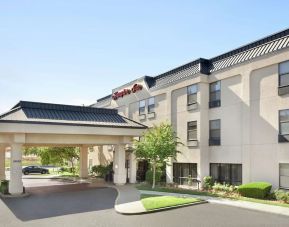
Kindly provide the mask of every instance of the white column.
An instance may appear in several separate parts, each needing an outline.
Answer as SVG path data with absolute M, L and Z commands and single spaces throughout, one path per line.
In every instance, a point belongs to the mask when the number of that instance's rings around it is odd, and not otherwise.
M 126 183 L 126 175 L 125 162 L 126 158 L 125 153 L 125 145 L 121 144 L 115 146 L 114 159 L 114 183 L 120 185 L 122 185 Z
M 0 147 L 0 180 L 5 180 L 5 147 Z
M 173 181 L 173 161 L 171 157 L 170 160 L 168 164 L 166 166 L 166 182 L 168 183 L 172 183 Z
M 136 176 L 137 166 L 137 162 L 135 154 L 132 151 L 130 154 L 129 166 L 130 170 L 130 180 L 129 178 L 130 183 L 136 183 Z
M 10 173 L 9 192 L 13 195 L 15 195 L 23 193 L 22 171 L 22 144 L 13 143 L 15 144 L 11 144 L 11 160 Z
M 88 146 L 81 146 L 80 149 L 80 178 L 88 178 Z

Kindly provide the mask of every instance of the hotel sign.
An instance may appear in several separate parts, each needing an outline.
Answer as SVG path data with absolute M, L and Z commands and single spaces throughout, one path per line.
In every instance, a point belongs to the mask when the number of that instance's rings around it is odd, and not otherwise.
M 132 93 L 136 93 L 138 91 L 142 90 L 143 86 L 140 84 L 135 84 L 131 87 L 133 88 L 128 89 L 124 89 L 120 91 L 118 91 L 114 93 L 113 92 L 112 98 L 113 100 L 117 100 L 118 98 L 122 98 L 126 95 L 128 95 Z

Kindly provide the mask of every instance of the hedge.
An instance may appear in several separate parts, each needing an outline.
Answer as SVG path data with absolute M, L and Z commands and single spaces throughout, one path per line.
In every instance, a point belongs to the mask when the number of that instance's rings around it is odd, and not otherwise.
M 242 196 L 247 197 L 263 199 L 264 198 L 270 193 L 272 186 L 270 183 L 264 182 L 251 182 L 253 183 L 244 184 L 238 187 L 238 191 Z

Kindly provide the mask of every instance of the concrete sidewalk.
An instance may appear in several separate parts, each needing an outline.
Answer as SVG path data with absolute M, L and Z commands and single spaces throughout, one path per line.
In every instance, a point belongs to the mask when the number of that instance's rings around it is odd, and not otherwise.
M 232 200 L 215 197 L 206 196 L 198 195 L 183 194 L 175 193 L 171 193 L 152 191 L 140 190 L 140 193 L 143 194 L 159 195 L 164 196 L 179 196 L 177 197 L 183 196 L 197 198 L 208 201 L 209 203 L 225 205 L 231 206 L 248 209 L 264 212 L 272 213 L 276 214 L 289 216 L 289 208 L 271 205 L 257 203 L 245 201 L 236 200 L 236 201 Z
M 116 188 L 118 192 L 118 196 L 115 203 L 115 209 L 118 213 L 125 214 L 135 214 L 142 213 L 146 212 L 146 211 L 140 200 L 140 192 L 132 185 L 124 185 L 122 186 L 114 186 L 114 188 Z

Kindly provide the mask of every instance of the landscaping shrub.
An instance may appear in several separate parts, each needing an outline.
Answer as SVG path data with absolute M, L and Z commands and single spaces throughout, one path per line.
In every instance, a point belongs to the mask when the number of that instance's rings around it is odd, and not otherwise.
M 1 193 L 6 194 L 10 193 L 9 192 L 9 188 L 8 190 L 9 185 L 9 181 L 7 180 L 2 180 L 1 182 L 0 189 Z
M 75 174 L 77 172 L 77 168 L 75 167 L 61 167 L 59 170 L 59 172 L 63 173 L 66 172 Z
M 271 190 L 272 186 L 270 183 L 264 182 L 251 182 L 253 183 L 244 184 L 238 187 L 238 191 L 242 196 L 247 197 L 263 199 L 267 196 L 268 196 Z
M 211 189 L 214 184 L 213 185 L 213 181 L 212 176 L 205 176 L 203 179 L 204 185 L 204 189 L 209 190 L 207 189 Z
M 276 200 L 283 201 L 285 203 L 289 203 L 289 192 L 287 192 L 283 190 L 275 190 L 274 193 Z
M 91 167 L 91 173 L 93 173 L 100 177 L 105 178 L 107 174 L 108 174 L 112 171 L 113 167 L 113 165 L 111 162 L 110 164 L 106 166 L 102 165 L 96 165 Z
M 235 186 L 224 183 L 222 184 L 218 183 L 214 183 L 214 185 L 212 187 L 213 190 L 217 192 L 218 191 L 229 193 L 231 193 L 237 190 L 237 187 Z
M 104 178 L 107 173 L 107 169 L 106 166 L 100 165 L 94 165 L 96 166 L 92 166 L 91 171 L 93 173 L 100 177 Z
M 68 167 L 61 167 L 59 170 L 59 172 L 63 172 L 61 173 L 65 172 L 69 172 Z
M 154 183 L 153 182 L 153 172 L 152 170 L 148 170 L 146 173 L 146 182 L 150 184 Z M 155 182 L 158 183 L 159 183 L 161 179 L 162 173 L 161 171 L 156 171 L 155 178 Z

